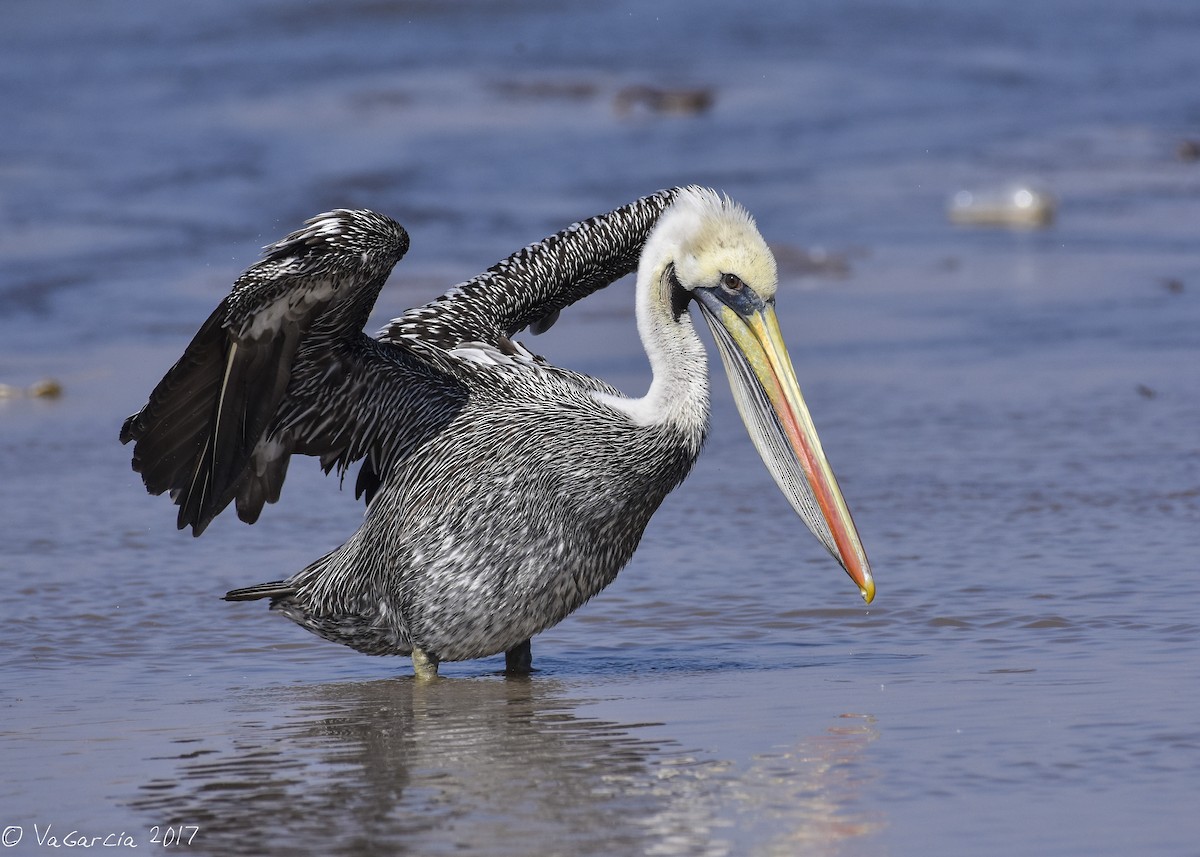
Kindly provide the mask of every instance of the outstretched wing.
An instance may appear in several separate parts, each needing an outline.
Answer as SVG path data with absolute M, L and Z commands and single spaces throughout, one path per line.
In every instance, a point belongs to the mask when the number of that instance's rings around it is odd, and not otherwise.
M 404 313 L 373 339 L 361 333 L 388 273 L 408 249 L 408 235 L 395 221 L 373 212 L 338 210 L 311 219 L 304 228 L 265 248 L 265 258 L 245 272 L 152 393 L 146 407 L 126 420 L 120 436 L 123 443 L 134 441 L 133 465 L 151 494 L 169 493 L 179 507 L 178 526 L 198 535 L 234 499 L 240 519 L 253 523 L 266 503 L 277 501 L 292 453 L 317 455 L 327 472 L 363 460 L 355 493 L 371 497 L 391 467 L 421 441 L 449 423 L 466 402 L 467 391 L 455 366 L 464 346 L 528 358 L 508 337 L 530 326 L 536 333 L 552 324 L 561 309 L 633 271 L 648 233 L 677 192 L 672 189 L 653 194 L 609 213 L 582 221 L 518 252 L 428 304 Z
M 407 403 L 415 424 L 430 419 L 429 406 L 420 404 L 432 396 L 449 407 L 462 396 L 452 379 L 396 346 L 373 341 L 361 333 L 387 275 L 408 249 L 408 235 L 394 220 L 372 212 L 337 210 L 313 218 L 300 230 L 265 248 L 265 258 L 245 272 L 193 339 L 180 359 L 154 389 L 146 406 L 125 421 L 120 436 L 123 443 L 134 441 L 133 464 L 151 494 L 169 492 L 179 508 L 178 527 L 191 526 L 196 536 L 236 497 L 239 517 L 253 523 L 265 503 L 277 500 L 291 452 L 319 455 L 326 470 L 368 456 L 371 465 L 359 489 L 373 490 L 384 463 L 403 445 L 403 430 L 390 442 L 381 436 L 377 406 L 394 405 L 388 424 L 404 424 Z
M 458 285 L 430 303 L 411 309 L 388 324 L 380 334 L 381 339 L 393 342 L 415 341 L 447 351 L 469 344 L 483 344 L 504 352 L 512 347 L 507 338 L 528 327 L 538 334 L 552 325 L 560 310 L 633 271 L 649 231 L 677 193 L 677 189 L 667 189 L 637 200 L 613 211 L 584 220 L 517 252 L 472 279 Z

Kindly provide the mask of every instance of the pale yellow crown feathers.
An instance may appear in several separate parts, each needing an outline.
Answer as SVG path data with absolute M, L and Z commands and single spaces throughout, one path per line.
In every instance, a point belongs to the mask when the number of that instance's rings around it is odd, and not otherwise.
M 752 216 L 740 205 L 712 189 L 690 186 L 681 190 L 670 206 L 660 217 L 644 249 L 643 259 L 668 260 L 674 264 L 677 278 L 684 288 L 711 287 L 718 284 L 723 274 L 735 274 L 765 300 L 774 296 L 777 286 L 777 271 L 774 257 L 758 230 Z

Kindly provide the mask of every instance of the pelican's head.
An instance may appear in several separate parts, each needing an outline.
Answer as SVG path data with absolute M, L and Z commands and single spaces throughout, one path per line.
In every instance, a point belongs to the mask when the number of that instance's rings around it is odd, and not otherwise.
M 740 206 L 711 190 L 690 187 L 680 190 L 669 208 L 661 216 L 644 248 L 643 259 L 656 258 L 666 264 L 662 277 L 695 302 L 714 336 L 740 413 L 754 444 L 776 482 L 800 517 L 845 569 L 868 604 L 874 596 L 874 582 L 857 530 L 823 449 L 795 377 L 774 311 L 777 277 L 775 260 L 750 215 Z

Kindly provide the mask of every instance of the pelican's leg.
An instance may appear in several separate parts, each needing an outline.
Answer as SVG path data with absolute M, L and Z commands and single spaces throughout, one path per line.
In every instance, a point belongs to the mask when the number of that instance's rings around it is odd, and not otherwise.
M 521 643 L 505 652 L 505 674 L 510 675 L 528 675 L 532 670 L 532 660 L 530 639 Z
M 414 647 L 412 651 L 412 658 L 415 677 L 419 679 L 432 679 L 437 677 L 439 661 L 437 657 L 429 654 L 418 648 Z

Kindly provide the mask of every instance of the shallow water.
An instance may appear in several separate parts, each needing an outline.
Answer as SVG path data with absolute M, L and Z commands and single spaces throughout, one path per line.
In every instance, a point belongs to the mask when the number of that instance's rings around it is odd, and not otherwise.
M 147 2 L 41 4 L 16 0 L 0 38 L 0 382 L 20 386 L 55 376 L 66 389 L 61 399 L 0 398 L 0 573 L 1 827 L 9 853 L 40 853 L 72 831 L 149 848 L 156 831 L 200 854 L 1194 854 L 1200 832 L 1193 806 L 1200 768 L 1197 531 L 1199 516 L 1200 165 L 1177 157 L 1179 141 L 1200 134 L 1200 14 L 1188 0 L 1124 3 L 770 3 L 753 16 L 714 4 L 504 4 L 215 2 L 163 16 Z M 313 638 L 258 606 L 221 603 L 225 589 L 291 573 L 347 537 L 362 514 L 348 492 L 297 461 L 279 504 L 252 528 L 222 518 L 198 541 L 175 531 L 170 503 L 145 495 L 115 434 L 260 246 L 329 206 L 373 206 L 405 222 L 414 245 L 380 300 L 379 322 L 569 222 L 684 181 L 718 186 L 749 206 L 781 258 L 780 317 L 804 388 L 876 569 L 879 595 L 869 608 L 786 506 L 744 436 L 722 377 L 714 377 L 714 433 L 694 474 L 662 507 L 633 562 L 604 594 L 534 642 L 535 676 L 505 681 L 498 660 L 446 665 L 444 681 L 417 685 L 401 660 L 367 658 Z M 636 393 L 648 381 L 625 282 L 575 308 L 532 348 Z M 1058 222 L 1041 232 L 953 228 L 944 213 L 952 192 L 1038 180 L 1061 200 Z M 638 85 L 712 88 L 714 106 L 698 116 L 615 110 L 618 92 Z

